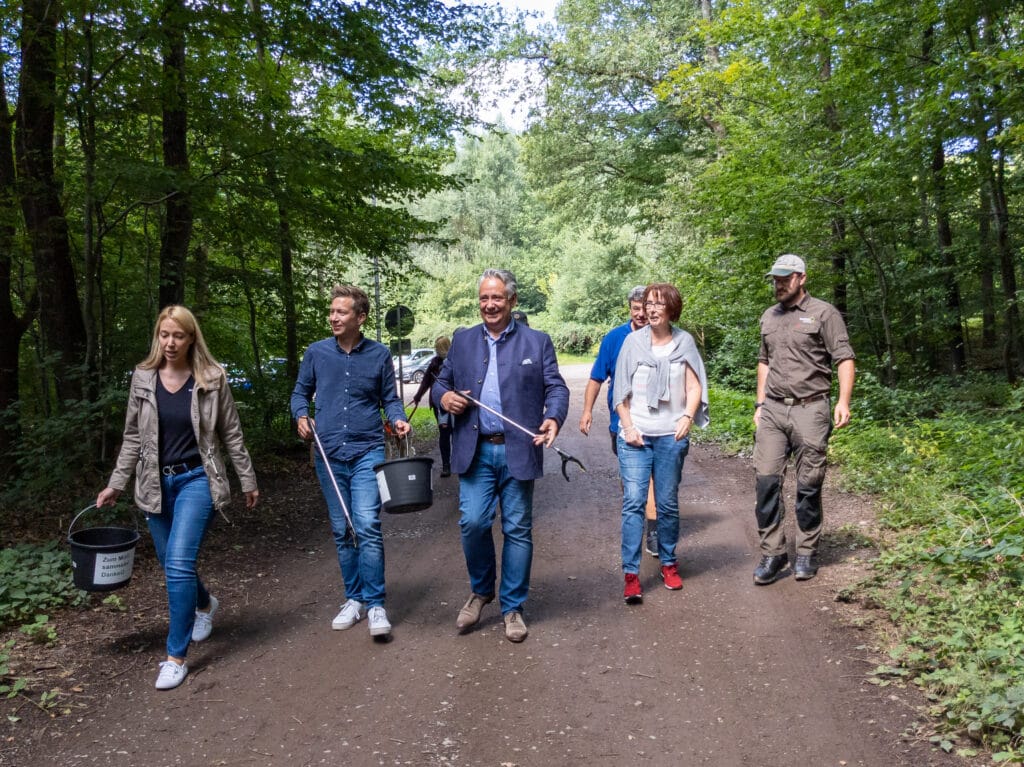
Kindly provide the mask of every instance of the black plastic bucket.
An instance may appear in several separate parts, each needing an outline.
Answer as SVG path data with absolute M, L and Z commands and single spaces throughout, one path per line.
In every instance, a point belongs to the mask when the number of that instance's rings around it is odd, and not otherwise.
M 71 549 L 74 585 L 80 589 L 93 592 L 111 591 L 125 586 L 130 580 L 133 568 L 135 548 L 140 538 L 138 528 L 96 527 L 73 531 L 74 526 L 81 515 L 96 506 L 90 506 L 78 513 L 69 527 L 68 542 Z
M 378 464 L 374 467 L 382 501 L 382 508 L 387 512 L 397 514 L 423 510 L 431 506 L 433 501 L 432 478 L 431 469 L 434 459 L 423 457 L 407 457 L 394 459 Z

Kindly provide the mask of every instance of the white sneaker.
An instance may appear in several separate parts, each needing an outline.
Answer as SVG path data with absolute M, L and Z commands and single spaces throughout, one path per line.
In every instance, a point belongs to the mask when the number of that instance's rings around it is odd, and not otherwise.
M 193 642 L 200 642 L 206 640 L 211 635 L 213 627 L 213 618 L 219 606 L 219 602 L 214 596 L 210 595 L 210 604 L 207 613 L 196 609 L 195 614 L 194 624 L 191 637 Z
M 167 661 L 160 662 L 160 670 L 155 685 L 156 689 L 163 690 L 169 690 L 177 687 L 183 682 L 187 675 L 188 671 L 187 664 L 183 663 L 179 664 L 173 661 Z
M 380 606 L 369 607 L 368 616 L 368 622 L 370 635 L 374 637 L 383 636 L 390 634 L 392 626 L 388 620 L 384 607 Z
M 342 630 L 349 629 L 365 616 L 365 611 L 361 602 L 353 599 L 348 599 L 341 607 L 340 611 L 332 622 L 332 629 L 337 630 Z

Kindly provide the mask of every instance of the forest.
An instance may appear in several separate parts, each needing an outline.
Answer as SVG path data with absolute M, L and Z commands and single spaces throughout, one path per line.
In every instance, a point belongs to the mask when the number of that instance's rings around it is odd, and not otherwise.
M 531 325 L 550 333 L 560 354 L 586 359 L 608 328 L 625 318 L 625 294 L 634 284 L 671 280 L 685 297 L 681 324 L 700 341 L 713 391 L 711 437 L 726 446 L 748 444 L 758 317 L 772 296 L 763 275 L 778 254 L 792 252 L 807 259 L 809 291 L 844 312 L 858 356 L 857 423 L 833 452 L 849 489 L 880 494 L 889 531 L 874 582 L 862 585 L 905 629 L 880 680 L 911 677 L 932 691 L 950 728 L 987 743 L 1004 762 L 1024 754 L 1024 617 L 1018 597 L 1024 575 L 1023 330 L 1020 310 L 1024 207 L 1024 6 L 1009 0 L 814 0 L 560 0 L 552 19 L 540 24 L 491 6 L 425 0 L 295 3 L 261 0 L 238 3 L 19 0 L 0 8 L 0 532 L 4 546 L 36 541 L 39 507 L 68 508 L 98 487 L 118 447 L 129 373 L 149 347 L 154 316 L 168 302 L 190 305 L 236 387 L 248 438 L 257 452 L 272 453 L 293 443 L 286 402 L 304 347 L 327 333 L 325 296 L 336 281 L 361 284 L 381 310 L 400 303 L 415 310 L 414 347 L 476 320 L 475 279 L 486 266 L 513 269 Z M 493 94 L 521 100 L 528 112 L 523 129 L 483 118 Z M 0 596 L 9 620 L 31 620 L 32 600 L 18 613 L 9 587 Z M 383 332 L 375 313 L 366 332 Z

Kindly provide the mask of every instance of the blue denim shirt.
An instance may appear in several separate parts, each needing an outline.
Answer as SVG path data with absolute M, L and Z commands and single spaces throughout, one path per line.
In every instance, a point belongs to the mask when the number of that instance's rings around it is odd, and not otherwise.
M 295 419 L 309 414 L 311 400 L 315 397 L 315 421 L 317 432 L 328 456 L 339 461 L 353 460 L 384 443 L 381 409 L 392 424 L 399 420 L 406 420 L 405 408 L 399 398 L 391 355 L 384 345 L 363 337 L 350 353 L 343 351 L 333 337 L 312 343 L 304 354 L 296 383 L 291 396 L 291 412 Z

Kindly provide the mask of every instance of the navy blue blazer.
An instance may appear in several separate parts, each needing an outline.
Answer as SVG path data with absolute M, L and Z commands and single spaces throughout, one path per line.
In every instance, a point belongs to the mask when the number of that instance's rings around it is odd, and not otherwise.
M 553 418 L 561 429 L 568 412 L 569 391 L 559 371 L 554 348 L 549 335 L 517 322 L 497 349 L 498 375 L 503 415 L 536 433 L 545 418 Z M 446 390 L 466 391 L 479 400 L 489 360 L 489 351 L 483 323 L 457 332 L 453 336 L 450 350 L 432 390 L 433 400 L 439 403 Z M 543 475 L 543 446 L 535 446 L 527 434 L 505 423 L 506 457 L 510 473 L 516 480 L 533 480 Z M 464 413 L 454 416 L 452 470 L 459 475 L 468 471 L 474 459 L 480 434 L 478 407 L 471 405 Z

